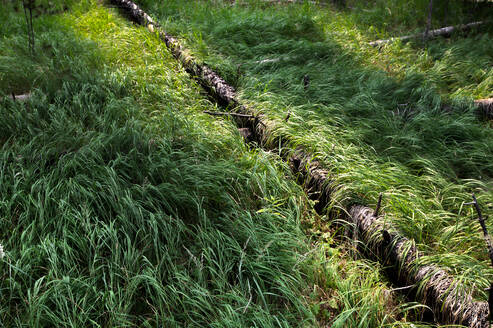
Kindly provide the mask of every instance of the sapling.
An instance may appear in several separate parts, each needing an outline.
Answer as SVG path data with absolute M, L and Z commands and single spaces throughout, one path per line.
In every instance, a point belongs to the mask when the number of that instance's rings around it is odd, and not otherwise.
M 33 22 L 33 16 L 32 12 L 35 6 L 35 0 L 23 0 L 23 3 L 24 13 L 26 21 L 30 53 L 34 56 L 35 39 L 34 35 Z

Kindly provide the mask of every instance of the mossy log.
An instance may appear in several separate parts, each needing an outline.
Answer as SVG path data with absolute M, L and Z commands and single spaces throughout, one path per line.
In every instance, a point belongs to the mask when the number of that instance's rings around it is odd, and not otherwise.
M 413 242 L 393 231 L 390 227 L 384 226 L 380 217 L 373 217 L 373 211 L 367 207 L 361 206 L 353 206 L 348 211 L 349 215 L 346 219 L 348 223 L 353 223 L 358 237 L 372 253 L 376 254 L 385 265 L 391 265 L 398 273 L 398 282 L 403 285 L 412 284 L 419 287 L 417 293 L 419 299 L 433 310 L 436 320 L 442 323 L 453 324 L 460 324 L 475 328 L 483 328 L 488 327 L 488 304 L 484 302 L 473 302 L 471 295 L 460 289 L 460 284 L 442 269 L 432 265 L 420 265 L 418 260 L 420 256 Z M 131 19 L 147 27 L 152 32 L 157 32 L 175 57 L 182 63 L 186 70 L 213 94 L 216 99 L 231 108 L 236 108 L 237 112 L 254 116 L 255 119 L 236 118 L 241 129 L 250 129 L 253 133 L 255 141 L 268 140 L 267 121 L 239 102 L 234 88 L 229 85 L 216 73 L 205 65 L 199 64 L 182 48 L 177 40 L 159 28 L 158 24 L 135 4 L 129 0 L 111 0 L 115 5 L 124 10 Z M 285 160 L 289 161 L 292 171 L 301 178 L 311 198 L 317 200 L 316 210 L 322 212 L 330 200 L 332 184 L 329 173 L 320 166 L 312 157 L 301 150 L 282 153 Z M 283 138 L 280 143 L 288 143 Z

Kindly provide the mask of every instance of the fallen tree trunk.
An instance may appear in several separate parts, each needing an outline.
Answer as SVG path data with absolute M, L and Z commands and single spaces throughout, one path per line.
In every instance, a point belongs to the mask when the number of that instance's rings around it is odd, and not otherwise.
M 405 42 L 414 39 L 423 38 L 427 38 L 427 39 L 440 36 L 450 36 L 453 32 L 458 31 L 466 31 L 479 26 L 485 22 L 479 21 L 477 22 L 473 22 L 468 24 L 455 26 L 450 26 L 437 29 L 422 33 L 411 35 L 393 38 L 382 40 L 377 40 L 369 43 L 369 45 L 376 47 L 376 46 L 380 46 L 391 43 L 398 40 Z
M 435 266 L 429 265 L 420 265 L 417 260 L 421 257 L 410 240 L 397 234 L 390 227 L 383 227 L 382 220 L 373 216 L 374 211 L 366 207 L 360 206 L 353 206 L 348 211 L 350 215 L 346 222 L 355 224 L 358 236 L 374 254 L 379 254 L 380 259 L 385 265 L 390 264 L 399 274 L 399 281 L 405 285 L 412 284 L 419 287 L 417 293 L 420 299 L 434 311 L 436 319 L 443 323 L 452 324 L 461 324 L 476 328 L 487 328 L 488 306 L 486 302 L 474 302 L 469 294 L 459 288 L 459 283 L 443 270 Z M 236 107 L 236 112 L 256 117 L 252 119 L 236 118 L 241 129 L 249 129 L 253 134 L 253 139 L 261 143 L 269 138 L 268 123 L 264 117 L 260 117 L 252 110 L 240 103 L 233 87 L 229 85 L 216 73 L 206 66 L 195 62 L 180 45 L 177 40 L 170 36 L 165 31 L 159 30 L 159 35 L 175 57 L 181 62 L 185 69 L 214 95 L 218 101 L 223 103 L 229 107 Z M 317 201 L 315 208 L 318 212 L 324 211 L 330 200 L 332 185 L 328 171 L 322 168 L 320 164 L 312 159 L 313 157 L 300 150 L 293 152 L 282 152 L 283 158 L 290 163 L 292 171 L 302 179 L 309 196 Z M 130 0 L 110 0 L 115 4 L 126 11 L 134 21 L 148 27 L 150 31 L 154 31 L 159 27 L 149 16 Z M 275 144 L 288 144 L 287 138 L 280 137 Z M 379 235 L 384 238 L 374 238 Z
M 348 210 L 349 216 L 344 220 L 353 227 L 353 235 L 361 241 L 367 251 L 377 258 L 385 266 L 390 267 L 398 284 L 402 286 L 413 286 L 413 291 L 422 302 L 431 308 L 437 321 L 443 324 L 463 325 L 468 327 L 481 328 L 489 327 L 488 319 L 489 315 L 489 305 L 485 302 L 475 302 L 469 293 L 462 289 L 457 281 L 444 270 L 434 265 L 420 265 L 419 260 L 422 256 L 412 241 L 398 234 L 388 222 L 384 224 L 383 216 L 378 216 L 377 211 L 364 206 L 356 205 Z M 325 207 L 330 200 L 330 196 L 332 189 L 328 172 L 320 168 L 319 164 L 300 150 L 297 155 L 293 155 L 290 159 L 292 170 L 302 175 L 308 190 L 318 201 L 317 205 L 321 208 Z
M 485 119 L 493 119 L 493 98 L 489 98 L 487 99 L 482 99 L 474 101 L 474 102 L 477 107 L 478 112 L 479 116 L 480 116 Z
M 432 310 L 437 321 L 444 324 L 459 324 L 469 327 L 488 327 L 489 305 L 485 302 L 474 302 L 470 294 L 463 290 L 457 281 L 444 270 L 434 265 L 419 265 L 420 254 L 412 241 L 386 228 L 381 217 L 374 217 L 374 210 L 361 206 L 353 206 L 350 210 L 350 216 L 360 239 L 370 251 L 392 267 L 402 285 L 413 285 L 414 290 Z

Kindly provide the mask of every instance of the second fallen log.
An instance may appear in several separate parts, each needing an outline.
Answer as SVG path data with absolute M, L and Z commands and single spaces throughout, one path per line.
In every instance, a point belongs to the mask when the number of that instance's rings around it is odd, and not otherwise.
M 479 22 L 474 22 L 462 25 L 445 27 L 433 30 L 427 32 L 404 36 L 387 39 L 373 41 L 368 44 L 375 47 L 391 43 L 400 40 L 401 42 L 405 42 L 409 41 L 413 39 L 417 39 L 421 38 L 422 39 L 426 38 L 427 39 L 440 36 L 449 36 L 453 33 L 457 31 L 466 31 L 476 27 L 480 26 L 485 22 L 481 21 L 477 21 Z

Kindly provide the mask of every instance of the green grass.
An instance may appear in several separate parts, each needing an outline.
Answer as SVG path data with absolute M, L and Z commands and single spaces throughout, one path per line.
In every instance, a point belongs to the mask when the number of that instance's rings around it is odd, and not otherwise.
M 470 39 L 455 35 L 452 39 L 431 41 L 425 49 L 418 43 L 405 45 L 397 43 L 379 51 L 367 45 L 368 41 L 391 35 L 406 34 L 422 26 L 422 18 L 411 21 L 410 16 L 425 17 L 424 8 L 416 7 L 419 13 L 404 11 L 405 1 L 398 1 L 393 5 L 400 8 L 394 21 L 384 29 L 386 16 L 375 15 L 363 22 L 366 11 L 339 11 L 329 7 L 324 9 L 309 4 L 280 6 L 265 5 L 260 1 L 251 1 L 249 5 L 231 5 L 219 2 L 190 2 L 170 1 L 164 6 L 151 0 L 139 2 L 159 20 L 167 31 L 181 37 L 197 58 L 216 69 L 237 87 L 242 97 L 271 119 L 272 137 L 283 135 L 289 139 L 292 147 L 300 145 L 316 154 L 330 171 L 337 189 L 333 196 L 332 209 L 338 209 L 356 203 L 374 205 L 379 193 L 383 192 L 386 218 L 395 224 L 402 234 L 413 239 L 428 256 L 424 261 L 440 264 L 464 281 L 465 286 L 472 287 L 477 298 L 486 300 L 485 289 L 492 274 L 480 228 L 472 208 L 462 205 L 470 200 L 472 190 L 479 194 L 479 200 L 487 214 L 493 199 L 490 189 L 493 170 L 490 159 L 493 154 L 493 131 L 488 124 L 478 121 L 471 105 L 471 98 L 488 96 L 491 91 L 491 37 L 487 27 L 484 34 L 472 34 Z M 470 8 L 455 8 L 450 22 L 467 22 Z M 310 87 L 304 91 L 302 80 L 307 73 L 310 77 Z M 293 112 L 288 124 L 283 123 L 288 111 Z M 490 8 L 479 13 L 479 18 L 491 12 Z M 260 60 L 277 58 L 281 60 L 261 63 Z M 376 6 L 375 12 L 381 12 L 383 7 Z M 238 64 L 242 73 L 237 75 Z
M 343 247 L 333 247 L 332 232 L 324 231 L 325 240 L 311 244 L 300 224 L 317 229 L 316 217 L 301 189 L 275 154 L 247 148 L 231 121 L 213 119 L 201 112 L 215 109 L 199 88 L 175 61 L 162 43 L 144 29 L 136 27 L 94 1 L 68 3 L 65 13 L 43 13 L 35 19 L 36 56 L 30 57 L 22 14 L 9 5 L 0 14 L 3 23 L 0 29 L 0 241 L 6 254 L 0 261 L 0 327 L 156 327 L 307 327 L 329 322 L 338 327 L 410 326 L 415 304 L 406 302 L 389 290 L 377 264 L 349 259 Z M 26 103 L 10 101 L 8 94 L 32 92 L 32 97 Z

